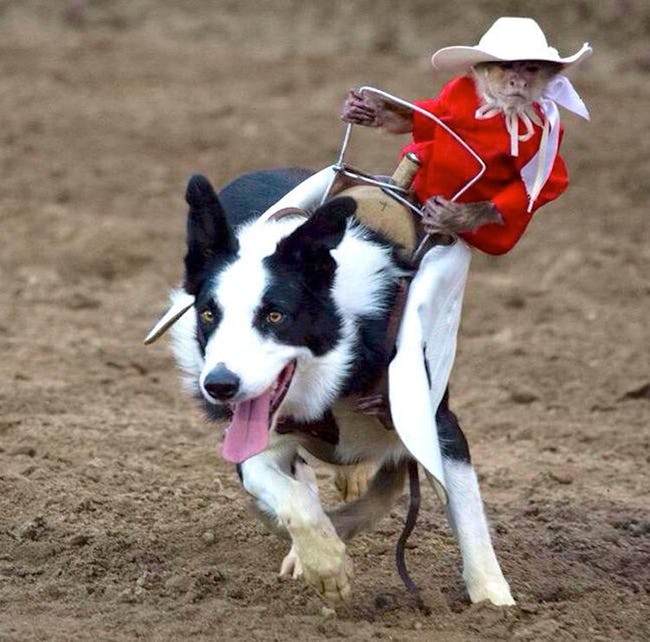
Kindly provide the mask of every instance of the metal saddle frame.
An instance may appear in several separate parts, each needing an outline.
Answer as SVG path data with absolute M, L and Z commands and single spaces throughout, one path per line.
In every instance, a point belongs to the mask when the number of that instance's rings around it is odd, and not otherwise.
M 418 216 L 422 218 L 422 209 L 409 198 L 409 191 L 380 176 L 369 174 L 352 167 L 346 163 L 345 157 L 349 147 L 353 127 L 353 123 L 348 123 L 345 130 L 341 147 L 337 161 L 332 166 L 335 173 L 321 200 L 322 205 L 331 195 L 336 182 L 341 177 L 354 184 L 375 186 L 380 188 L 388 195 Z M 479 169 L 475 175 L 459 190 L 452 196 L 451 201 L 455 201 L 475 183 L 479 180 L 486 170 L 485 162 L 458 134 L 438 117 L 416 105 L 403 99 L 371 86 L 362 86 L 359 91 L 363 93 L 371 93 L 383 99 L 414 111 L 435 122 L 454 138 L 476 161 Z M 418 259 L 428 243 L 426 235 L 414 253 L 413 258 Z

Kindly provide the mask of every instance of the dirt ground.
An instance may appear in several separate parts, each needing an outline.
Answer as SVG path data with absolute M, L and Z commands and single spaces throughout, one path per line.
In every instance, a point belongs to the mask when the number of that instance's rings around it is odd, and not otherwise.
M 0 1 L 1 184 L 0 197 L 0 640 L 295 640 L 649 640 L 650 571 L 648 307 L 648 177 L 650 173 L 650 5 L 644 0 L 442 3 L 429 0 L 312 2 L 124 0 Z M 296 165 L 317 169 L 335 160 L 342 132 L 337 113 L 347 88 L 369 83 L 410 99 L 433 94 L 445 78 L 432 78 L 427 56 L 447 44 L 473 44 L 496 16 L 534 15 L 564 55 L 590 40 L 597 55 L 571 74 L 593 115 L 590 124 L 566 114 L 564 152 L 573 180 L 568 193 L 537 215 L 526 237 L 512 253 L 500 258 L 475 255 L 452 386 L 456 408 L 470 440 L 499 556 L 518 604 L 509 609 L 469 604 L 459 572 L 459 554 L 440 506 L 429 490 L 408 557 L 413 576 L 423 589 L 430 615 L 417 611 L 394 569 L 393 548 L 405 514 L 403 503 L 371 534 L 360 536 L 350 547 L 356 570 L 354 597 L 331 613 L 305 585 L 276 578 L 286 546 L 254 519 L 233 470 L 218 457 L 219 428 L 205 422 L 182 392 L 166 341 L 144 349 L 141 339 L 165 306 L 167 290 L 181 278 L 185 213 L 182 197 L 188 174 L 201 170 L 218 185 L 254 168 Z M 355 158 L 370 172 L 392 168 L 401 140 L 363 131 L 355 139 Z M 318 471 L 325 489 L 333 487 L 326 470 Z

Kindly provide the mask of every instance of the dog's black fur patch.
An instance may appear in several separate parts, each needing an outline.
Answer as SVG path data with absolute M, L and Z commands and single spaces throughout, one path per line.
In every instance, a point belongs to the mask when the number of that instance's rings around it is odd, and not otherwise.
M 461 461 L 470 464 L 471 460 L 469 448 L 467 441 L 456 416 L 449 408 L 449 389 L 447 388 L 440 403 L 436 413 L 436 420 L 438 435 L 443 456 L 457 461 Z
M 189 180 L 186 192 L 186 200 L 189 206 L 187 221 L 187 253 L 185 257 L 185 273 L 184 288 L 189 294 L 198 295 L 208 275 L 215 272 L 223 263 L 231 260 L 237 254 L 238 244 L 231 227 L 228 223 L 225 212 L 210 182 L 203 175 L 193 175 Z
M 319 208 L 311 217 L 291 234 L 280 241 L 274 254 L 264 259 L 264 264 L 270 276 L 270 281 L 263 296 L 262 305 L 253 325 L 264 335 L 271 334 L 283 343 L 306 346 L 317 356 L 321 356 L 335 347 L 339 340 L 342 322 L 331 293 L 336 270 L 336 263 L 330 253 L 341 241 L 345 232 L 348 218 L 357 206 L 351 198 L 335 199 Z M 283 313 L 283 320 L 276 324 L 268 323 L 267 316 L 270 309 Z
M 348 464 L 352 462 L 341 460 L 336 449 L 339 442 L 339 427 L 332 412 L 328 409 L 320 419 L 306 422 L 300 422 L 288 417 L 283 418 L 276 426 L 276 432 L 283 434 L 293 433 L 299 438 L 302 445 L 312 455 L 324 462 L 336 465 Z
M 217 196 L 209 180 L 204 175 L 194 174 L 188 181 L 185 198 L 189 206 L 187 222 L 187 253 L 185 257 L 185 274 L 184 289 L 190 294 L 197 295 L 203 286 L 206 276 L 220 271 L 226 263 L 232 261 L 237 254 L 238 246 L 235 235 L 236 228 L 261 214 L 294 187 L 311 175 L 310 171 L 298 169 L 256 171 L 242 176 L 222 189 Z
M 251 220 L 258 217 L 278 201 L 292 189 L 314 173 L 307 170 L 298 168 L 286 168 L 284 169 L 255 171 L 240 176 L 220 190 L 218 194 L 219 200 L 225 212 L 229 224 L 234 229 Z
M 197 341 L 201 350 L 201 354 L 205 357 L 205 351 L 209 338 L 219 325 L 223 316 L 221 311 L 210 295 L 210 285 L 208 279 L 197 296 L 195 303 L 195 312 L 197 317 L 196 334 Z M 208 310 L 212 313 L 213 319 L 209 322 L 204 321 L 202 317 L 202 313 Z

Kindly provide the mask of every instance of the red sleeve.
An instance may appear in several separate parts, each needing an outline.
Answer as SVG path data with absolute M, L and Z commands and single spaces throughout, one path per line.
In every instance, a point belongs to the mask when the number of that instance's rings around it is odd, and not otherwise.
M 556 198 L 565 191 L 568 185 L 568 176 L 564 161 L 558 153 L 550 175 L 534 204 L 532 212 L 528 212 L 528 196 L 523 182 L 519 177 L 491 199 L 492 202 L 503 217 L 504 223 L 484 225 L 473 232 L 466 232 L 461 234 L 462 238 L 471 245 L 487 253 L 495 255 L 503 254 L 511 250 L 521 237 L 529 223 L 535 210 Z
M 414 110 L 413 113 L 413 129 L 412 134 L 414 143 L 418 143 L 430 140 L 434 138 L 437 125 L 435 121 Z M 427 100 L 415 101 L 415 105 L 429 112 L 439 116 L 439 112 L 440 104 L 439 99 L 431 99 Z
M 419 100 L 414 102 L 415 105 L 441 118 L 448 113 L 448 109 L 447 105 L 451 95 L 454 91 L 459 79 L 454 79 L 445 85 L 437 97 L 432 99 Z M 431 141 L 434 137 L 437 123 L 416 111 L 413 111 L 413 142 L 418 143 L 425 141 Z

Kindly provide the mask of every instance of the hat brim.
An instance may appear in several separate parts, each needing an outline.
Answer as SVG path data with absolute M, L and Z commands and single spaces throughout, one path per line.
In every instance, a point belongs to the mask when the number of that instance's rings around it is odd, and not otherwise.
M 568 67 L 578 63 L 591 55 L 593 50 L 586 42 L 579 51 L 572 56 L 561 58 L 557 54 L 553 56 L 550 52 L 528 52 L 524 55 L 503 58 L 492 54 L 477 47 L 459 46 L 446 47 L 435 52 L 430 60 L 435 70 L 454 72 L 465 72 L 473 65 L 483 62 L 510 62 L 518 60 L 537 60 L 553 62 Z

